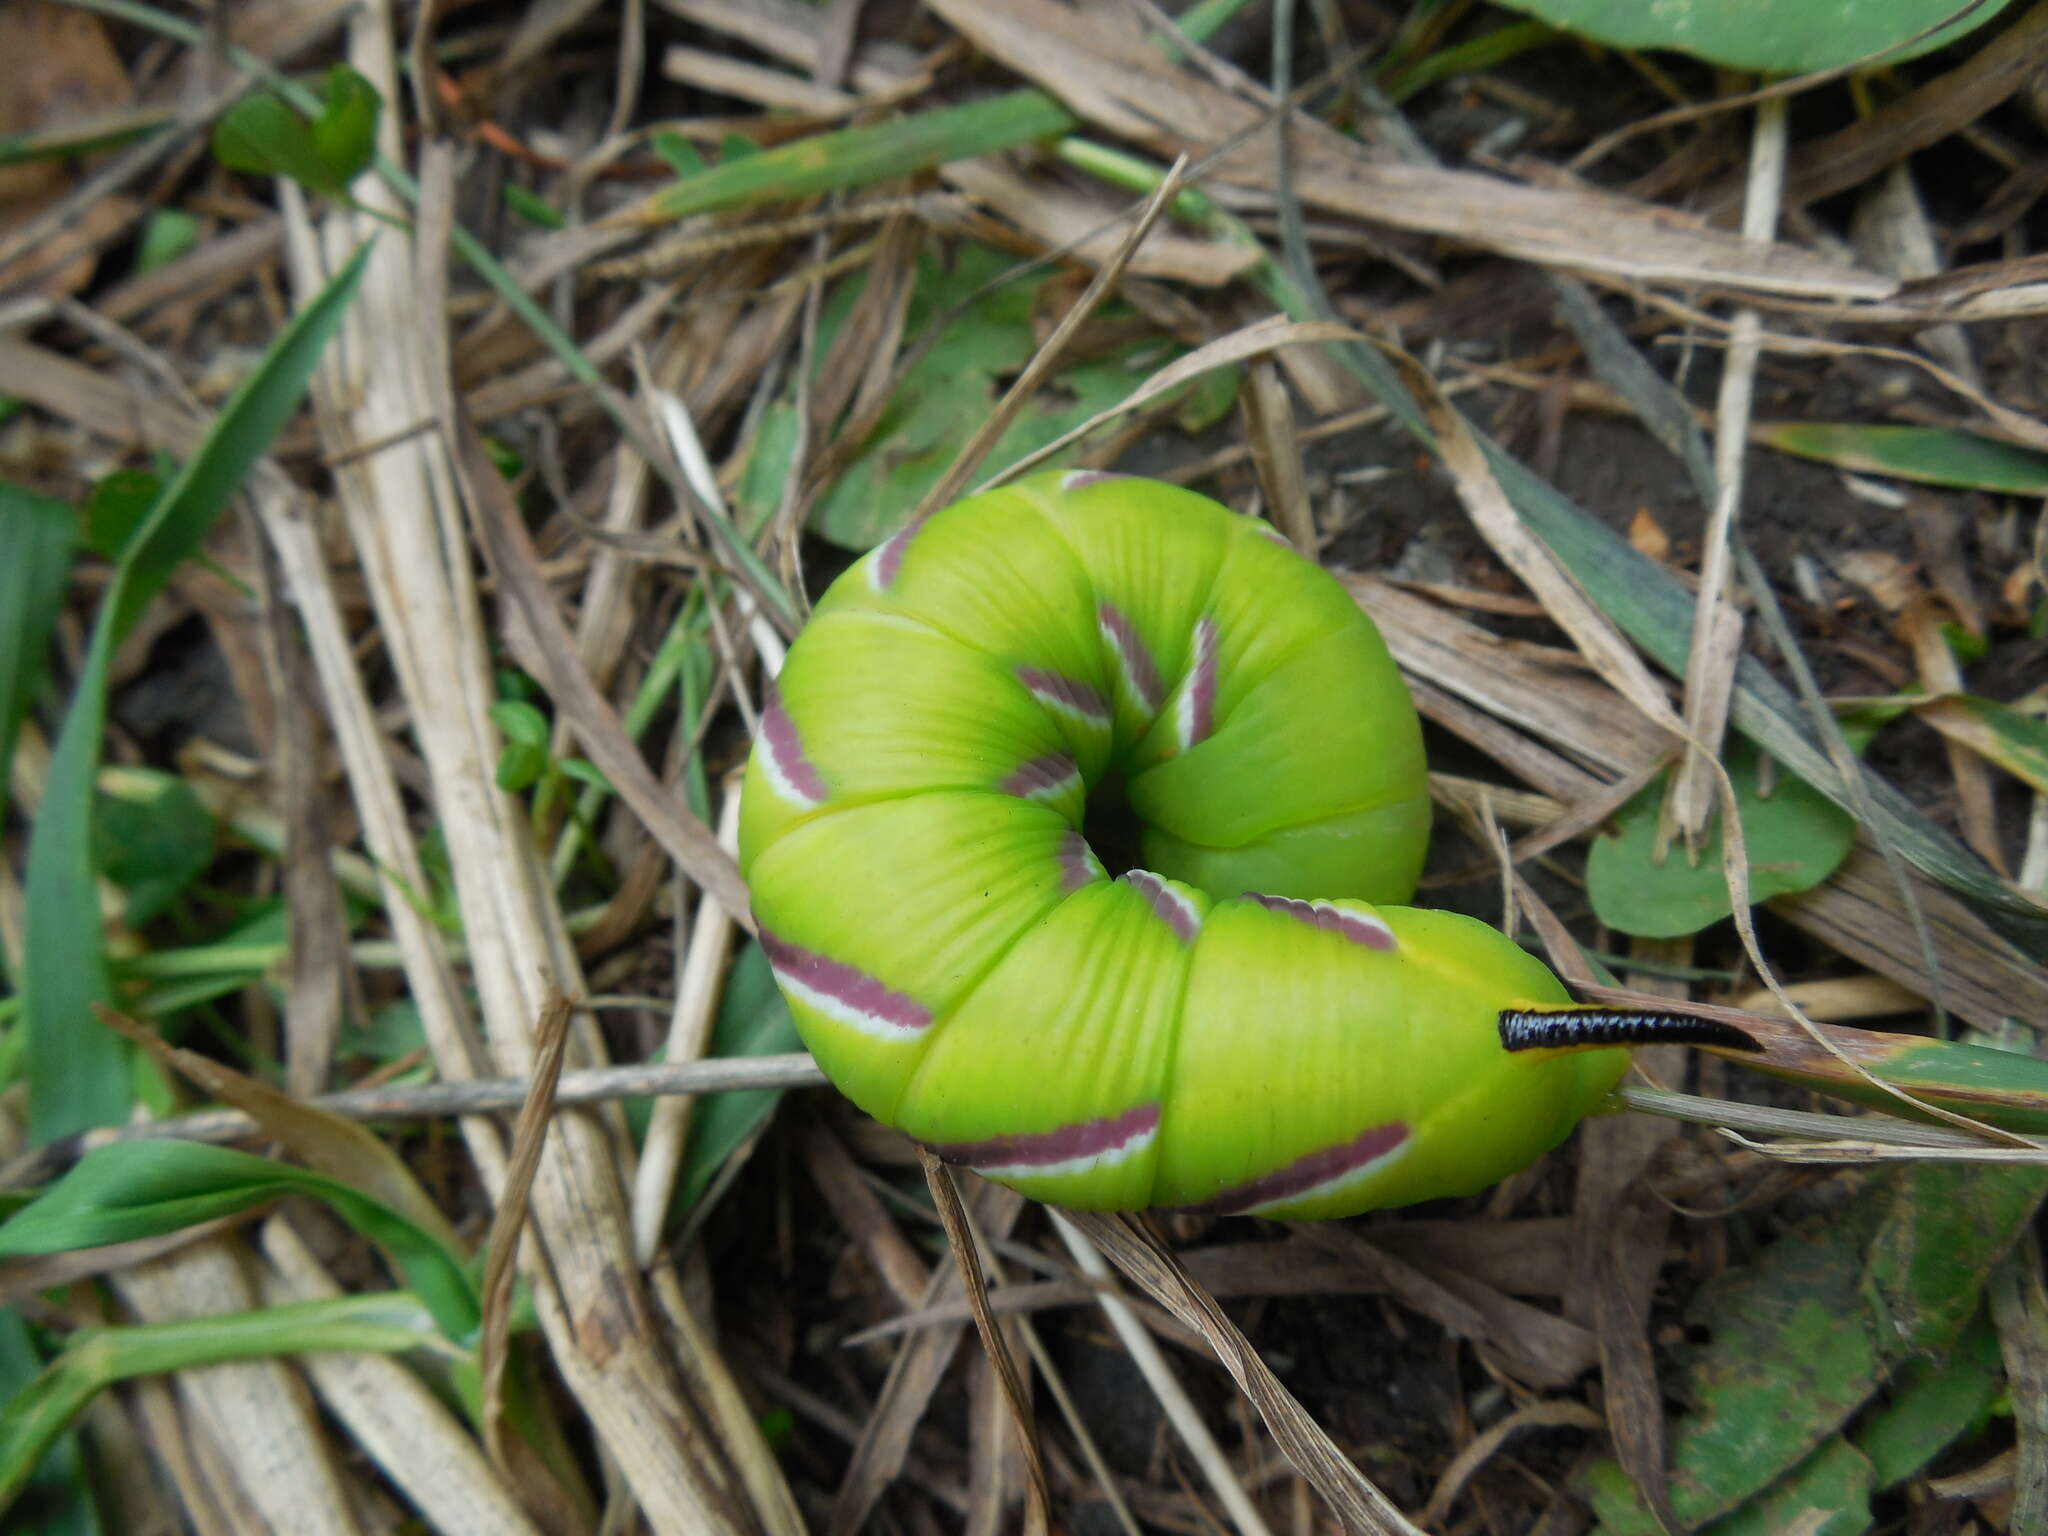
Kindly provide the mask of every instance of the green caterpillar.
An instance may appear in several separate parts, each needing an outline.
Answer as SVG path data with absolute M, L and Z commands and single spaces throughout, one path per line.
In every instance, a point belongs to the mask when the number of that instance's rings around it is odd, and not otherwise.
M 1477 1190 L 1534 1160 L 1601 1101 L 1627 1067 L 1625 1044 L 1657 1032 L 1658 1020 L 1577 1009 L 1552 973 L 1502 934 L 1468 917 L 1408 907 L 1430 824 L 1424 755 L 1413 705 L 1377 630 L 1334 580 L 1260 523 L 1174 486 L 1076 471 L 1037 477 L 963 501 L 901 530 L 848 570 L 824 596 L 767 701 L 743 788 L 740 854 L 765 950 L 816 1061 L 856 1105 L 955 1161 L 1051 1204 L 1094 1209 L 1180 1208 L 1316 1219 Z

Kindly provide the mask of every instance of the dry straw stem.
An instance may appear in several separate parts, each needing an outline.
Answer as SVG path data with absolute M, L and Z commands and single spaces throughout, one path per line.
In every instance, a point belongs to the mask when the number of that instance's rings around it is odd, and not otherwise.
M 950 1171 L 934 1152 L 920 1144 L 915 1150 L 944 1229 L 957 1272 L 961 1279 L 986 1360 L 993 1370 L 1025 1461 L 1030 1498 L 1025 1527 L 1030 1536 L 1043 1536 L 1050 1526 L 1052 1501 L 1031 1406 L 1008 1343 L 989 1309 L 985 1270 L 977 1250 L 977 1240 Z
M 1142 1227 L 1128 1218 L 1092 1212 L 1068 1212 L 1061 1218 L 1079 1230 L 1132 1281 L 1186 1324 L 1201 1333 L 1267 1425 L 1284 1454 L 1318 1492 L 1347 1531 L 1363 1536 L 1422 1536 L 1416 1527 L 1360 1472 L 1278 1380 L 1255 1349 L 1210 1296 L 1194 1283 L 1178 1260 Z
M 494 694 L 452 464 L 440 438 L 422 436 L 346 467 L 337 477 L 348 522 L 426 764 L 437 818 L 444 831 L 491 1048 L 504 1068 L 519 1074 L 530 1066 L 530 1029 L 550 984 L 578 987 L 576 959 L 547 890 L 521 809 L 489 781 L 497 746 L 485 712 Z M 622 1141 L 613 1125 L 591 1116 L 569 1116 L 548 1143 L 532 1195 L 536 1261 L 527 1268 L 539 1314 L 563 1376 L 656 1527 L 713 1531 L 796 1528 L 787 1490 L 755 1471 L 743 1483 L 719 1448 L 759 1441 L 750 1419 L 709 1432 L 703 1409 L 686 1398 L 637 1279 L 619 1187 Z M 436 414 L 435 379 L 446 380 L 443 247 L 425 233 L 417 272 L 404 239 L 386 231 L 317 392 L 330 452 L 381 438 Z M 476 1076 L 483 1061 L 436 935 L 408 971 L 443 1076 Z M 357 27 L 355 61 L 392 102 L 397 99 L 388 43 L 372 18 Z M 479 1171 L 493 1192 L 503 1188 L 506 1154 L 495 1130 L 472 1119 L 465 1127 Z M 445 229 L 451 161 L 431 153 L 421 223 Z M 318 281 L 319 259 L 303 237 L 296 242 L 302 282 Z M 353 244 L 352 220 L 340 215 L 328 227 L 337 244 Z M 367 182 L 360 195 L 399 213 L 389 196 Z M 384 151 L 399 154 L 397 124 L 386 119 Z M 395 914 L 409 903 L 394 889 L 388 904 Z
M 1691 846 L 1700 840 L 1712 814 L 1712 765 L 1719 758 L 1742 647 L 1743 623 L 1730 591 L 1732 542 L 1743 491 L 1747 435 L 1752 409 L 1761 321 L 1754 307 L 1742 306 L 1735 313 L 1723 366 L 1716 417 L 1714 501 L 1703 541 L 1699 588 L 1685 678 L 1685 718 L 1693 739 L 1684 750 L 1660 819 L 1660 850 L 1673 830 Z M 1786 101 L 1775 97 L 1758 105 L 1742 227 L 1744 238 L 1765 246 L 1775 237 L 1787 144 Z
M 328 1352 L 305 1355 L 299 1362 L 321 1402 L 435 1530 L 449 1536 L 541 1536 L 539 1531 L 466 1429 L 418 1375 L 396 1359 L 382 1354 Z M 264 1305 L 337 1298 L 345 1294 L 290 1222 L 280 1215 L 263 1223 L 260 1241 L 267 1265 L 257 1280 Z
M 736 928 L 730 915 L 716 897 L 707 893 L 698 905 L 676 991 L 663 1057 L 671 1065 L 694 1062 L 705 1056 L 709 1044 Z M 656 1102 L 641 1147 L 631 1198 L 636 1256 L 643 1265 L 650 1264 L 660 1243 L 686 1142 L 693 1100 L 687 1095 L 668 1095 Z M 718 832 L 719 843 L 730 852 L 736 852 L 741 795 L 736 777 L 726 781 Z
M 558 993 L 547 998 L 534 1029 L 535 1056 L 528 1094 L 514 1127 L 512 1150 L 484 1254 L 478 1346 L 479 1372 L 482 1384 L 482 1428 L 491 1459 L 509 1475 L 513 1468 L 506 1431 L 503 1387 L 511 1340 L 511 1316 L 520 1239 L 527 1222 L 529 1198 L 555 1109 L 555 1095 L 569 1038 L 572 1013 L 570 1000 Z
M 641 1063 L 564 1071 L 555 1100 L 561 1108 L 586 1107 L 628 1099 L 760 1089 L 786 1089 L 822 1086 L 827 1080 L 806 1053 L 678 1063 Z M 524 1077 L 492 1077 L 413 1085 L 391 1085 L 339 1091 L 304 1101 L 305 1108 L 356 1121 L 411 1121 L 480 1116 L 521 1106 L 530 1086 Z M 97 1147 L 138 1140 L 183 1139 L 219 1144 L 247 1140 L 263 1132 L 255 1118 L 240 1110 L 209 1110 L 181 1117 L 85 1131 L 24 1152 L 0 1168 L 0 1189 L 26 1189 L 49 1180 Z
M 1372 160 L 1360 144 L 1297 114 L 1289 127 L 1290 185 L 1303 205 L 1365 221 L 1438 235 L 1534 262 L 1659 281 L 1839 298 L 1882 299 L 1896 290 L 1896 281 L 1780 244 L 1758 252 L 1737 235 L 1680 214 L 1601 192 L 1517 185 L 1488 175 Z M 1265 191 L 1276 183 L 1274 136 L 1254 134 L 1263 109 L 1165 61 L 1139 28 L 1121 25 L 1123 15 L 1111 8 L 1081 9 L 1046 0 L 934 0 L 933 8 L 984 50 L 1056 97 L 1094 126 L 1165 156 L 1200 155 L 1243 132 L 1247 137 L 1218 161 L 1208 179 Z

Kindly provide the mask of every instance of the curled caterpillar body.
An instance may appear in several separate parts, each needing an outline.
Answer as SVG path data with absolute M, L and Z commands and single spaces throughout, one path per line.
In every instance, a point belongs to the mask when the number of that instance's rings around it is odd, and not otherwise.
M 1516 1055 L 1501 1046 L 1500 1014 L 1569 1004 L 1556 978 L 1501 934 L 1466 917 L 1405 907 L 1424 854 L 1429 814 L 1419 724 L 1378 633 L 1335 581 L 1256 523 L 1198 496 L 1147 480 L 1079 473 L 1039 477 L 957 504 L 894 535 L 835 582 L 791 653 L 760 727 L 744 790 L 740 851 L 769 960 L 819 1065 L 859 1106 L 959 1162 L 1048 1202 L 1098 1210 L 1173 1207 L 1324 1217 L 1479 1189 L 1558 1142 L 1619 1078 L 1625 1051 Z

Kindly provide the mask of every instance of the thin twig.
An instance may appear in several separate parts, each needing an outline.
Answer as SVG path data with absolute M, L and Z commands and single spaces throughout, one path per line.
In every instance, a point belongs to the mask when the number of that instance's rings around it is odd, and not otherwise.
M 912 526 L 956 498 L 967 484 L 979 464 L 1037 392 L 1062 355 L 1068 342 L 1116 285 L 1141 243 L 1181 190 L 1189 162 L 1184 154 L 1172 165 L 1115 253 L 1096 273 L 1092 281 L 945 472 L 926 493 L 907 522 Z
M 634 1098 L 822 1086 L 827 1080 L 807 1053 L 676 1063 L 649 1063 L 571 1070 L 561 1074 L 555 1098 L 557 1107 L 580 1107 Z M 340 1091 L 309 1099 L 308 1106 L 355 1121 L 409 1121 L 445 1119 L 516 1108 L 526 1100 L 529 1084 L 525 1078 L 501 1077 Z M 19 1156 L 0 1169 L 0 1190 L 32 1187 L 48 1181 L 92 1151 L 112 1144 L 153 1139 L 178 1139 L 219 1144 L 247 1140 L 260 1132 L 249 1115 L 233 1110 L 213 1110 L 177 1118 L 87 1131 L 61 1138 Z
M 574 1010 L 569 999 L 558 992 L 548 997 L 535 1024 L 533 1069 L 528 1092 L 516 1125 L 512 1153 L 487 1244 L 482 1283 L 482 1314 L 478 1346 L 484 1438 L 494 1463 L 510 1474 L 501 1391 L 510 1346 L 510 1325 L 520 1237 L 526 1223 L 529 1196 L 549 1130 Z

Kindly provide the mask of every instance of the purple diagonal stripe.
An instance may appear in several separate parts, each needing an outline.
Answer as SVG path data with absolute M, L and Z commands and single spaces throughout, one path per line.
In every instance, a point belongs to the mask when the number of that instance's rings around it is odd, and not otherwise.
M 896 579 L 909 544 L 929 519 L 931 514 L 927 513 L 910 521 L 884 541 L 876 550 L 870 569 L 871 584 L 878 590 L 886 590 Z
M 821 775 L 804 753 L 800 734 L 776 692 L 769 697 L 760 718 L 760 737 L 771 777 L 788 798 L 807 805 L 820 805 L 828 796 L 828 789 Z
M 943 1160 L 985 1170 L 1000 1169 L 1007 1173 L 1050 1172 L 1058 1165 L 1118 1161 L 1148 1146 L 1160 1124 L 1160 1105 L 1148 1102 L 1115 1115 L 1075 1123 L 1044 1132 L 1001 1136 L 978 1141 L 937 1144 L 931 1148 Z
M 1065 753 L 1054 752 L 1026 761 L 1004 778 L 997 787 L 1004 793 L 1024 798 L 1048 799 L 1071 786 L 1080 772 L 1073 759 Z
M 1374 916 L 1342 908 L 1326 901 L 1310 902 L 1292 898 L 1246 892 L 1246 897 L 1269 910 L 1277 912 L 1361 946 L 1382 952 L 1394 952 L 1398 947 L 1397 939 L 1385 922 Z
M 1145 897 L 1155 914 L 1169 925 L 1182 944 L 1192 944 L 1199 933 L 1201 921 L 1198 909 L 1187 897 L 1168 884 L 1164 878 L 1150 871 L 1134 869 L 1127 872 L 1120 878 Z
M 763 927 L 759 933 L 760 943 L 780 984 L 822 1013 L 865 1033 L 888 1039 L 916 1038 L 934 1021 L 931 1010 L 902 993 L 891 990 L 877 978 L 844 963 L 796 945 Z
M 1016 675 L 1019 681 L 1040 702 L 1098 725 L 1106 726 L 1112 721 L 1112 711 L 1101 693 L 1086 683 L 1035 667 L 1019 666 Z
M 1223 1191 L 1205 1201 L 1185 1209 L 1204 1214 L 1234 1214 L 1298 1198 L 1324 1185 L 1335 1183 L 1396 1152 L 1410 1136 L 1407 1124 L 1397 1121 L 1373 1127 L 1345 1142 L 1305 1155 L 1282 1168 Z
M 1068 831 L 1063 836 L 1056 856 L 1061 876 L 1061 888 L 1064 893 L 1071 893 L 1103 877 L 1104 872 L 1083 835 L 1078 832 Z
M 1164 690 L 1157 664 L 1145 643 L 1127 616 L 1111 604 L 1101 603 L 1098 614 L 1101 631 L 1116 653 L 1129 686 L 1148 712 L 1156 714 L 1162 703 Z

